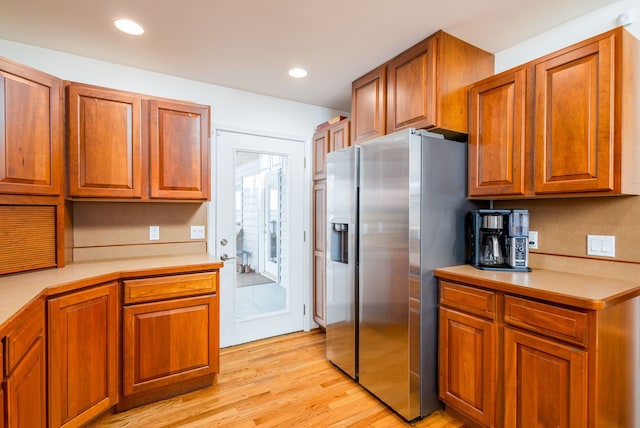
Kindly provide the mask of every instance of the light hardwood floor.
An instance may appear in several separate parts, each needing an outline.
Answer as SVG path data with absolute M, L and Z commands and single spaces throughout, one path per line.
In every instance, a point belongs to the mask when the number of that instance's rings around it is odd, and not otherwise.
M 221 372 L 214 386 L 118 414 L 109 415 L 93 424 L 97 427 L 264 427 L 412 427 L 324 358 L 325 335 L 319 329 L 308 333 L 301 332 L 223 349 L 220 356 Z M 454 419 L 441 410 L 414 424 L 418 428 L 446 428 L 463 427 L 462 423 Z

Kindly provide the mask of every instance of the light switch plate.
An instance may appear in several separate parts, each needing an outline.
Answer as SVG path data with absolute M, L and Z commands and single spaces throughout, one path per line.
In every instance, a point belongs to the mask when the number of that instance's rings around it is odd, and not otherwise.
M 615 257 L 615 236 L 595 235 L 587 235 L 587 255 L 610 257 Z
M 159 240 L 160 238 L 160 233 L 159 226 L 149 226 L 149 240 Z
M 197 239 L 204 239 L 205 237 L 205 226 L 201 225 L 195 225 L 197 226 L 192 225 L 191 227 L 190 225 L 190 239 L 194 240 Z

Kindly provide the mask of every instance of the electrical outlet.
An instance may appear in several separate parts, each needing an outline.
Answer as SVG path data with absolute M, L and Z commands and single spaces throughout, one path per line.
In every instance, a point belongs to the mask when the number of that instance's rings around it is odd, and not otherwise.
M 191 227 L 190 225 L 190 239 L 194 240 L 197 239 L 204 239 L 205 237 L 205 226 L 200 225 L 196 226 L 192 225 Z
M 529 245 L 529 249 L 539 249 L 538 232 L 536 231 L 529 231 L 528 233 Z
M 149 226 L 149 240 L 159 240 L 160 238 L 160 231 L 159 226 Z
M 608 257 L 615 257 L 615 236 L 591 235 L 587 235 L 587 255 L 601 256 Z

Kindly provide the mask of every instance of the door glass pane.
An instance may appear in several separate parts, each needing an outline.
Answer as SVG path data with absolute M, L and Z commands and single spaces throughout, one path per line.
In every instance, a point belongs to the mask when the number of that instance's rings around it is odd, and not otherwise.
M 287 160 L 286 156 L 246 151 L 236 151 L 235 160 L 235 200 L 236 266 L 234 294 L 235 320 L 263 317 L 288 310 L 287 256 L 287 227 L 288 201 L 286 197 L 288 182 Z

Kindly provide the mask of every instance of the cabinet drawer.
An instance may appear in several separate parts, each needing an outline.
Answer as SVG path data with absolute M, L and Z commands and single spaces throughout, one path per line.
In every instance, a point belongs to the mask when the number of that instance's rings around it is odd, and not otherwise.
M 459 309 L 472 314 L 491 319 L 494 319 L 495 313 L 495 293 L 490 291 L 453 283 L 444 280 L 440 280 L 440 304 Z
M 511 296 L 505 296 L 505 322 L 512 325 L 538 333 L 576 344 L 583 345 L 587 345 L 587 330 L 588 318 L 587 313 L 555 306 Z
M 217 292 L 218 276 L 217 272 L 210 272 L 206 273 L 190 274 L 130 280 L 124 280 L 124 304 L 136 303 L 161 300 L 178 297 L 213 293 Z
M 4 339 L 4 371 L 5 377 L 9 375 L 23 358 L 31 347 L 42 334 L 44 329 L 44 317 L 42 304 L 38 302 L 22 314 L 14 327 L 7 335 Z

